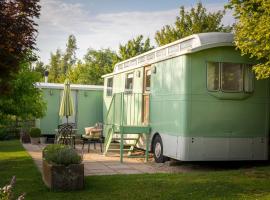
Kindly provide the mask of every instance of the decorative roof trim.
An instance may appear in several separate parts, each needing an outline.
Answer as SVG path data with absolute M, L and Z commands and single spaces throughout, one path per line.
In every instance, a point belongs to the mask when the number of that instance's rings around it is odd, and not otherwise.
M 103 86 L 95 85 L 87 85 L 75 84 L 71 84 L 70 86 L 71 90 L 103 90 L 104 87 Z M 41 88 L 58 89 L 62 89 L 64 88 L 64 84 L 56 83 L 48 83 L 43 82 L 39 82 L 35 83 L 35 85 L 37 88 Z

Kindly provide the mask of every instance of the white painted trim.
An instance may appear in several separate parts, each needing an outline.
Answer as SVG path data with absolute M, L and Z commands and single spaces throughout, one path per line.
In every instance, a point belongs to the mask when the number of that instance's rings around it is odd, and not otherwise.
M 76 90 L 103 90 L 104 86 L 96 85 L 85 85 L 75 84 L 71 84 L 70 87 L 71 89 Z M 62 89 L 64 88 L 64 84 L 56 83 L 48 83 L 43 82 L 39 82 L 35 83 L 35 85 L 37 88 L 41 88 L 58 89 Z
M 165 134 L 160 134 L 163 144 L 163 154 L 168 157 L 183 161 L 230 161 L 253 160 L 268 160 L 268 137 L 258 137 L 250 138 L 252 137 L 242 138 L 218 138 L 196 137 L 190 137 L 176 136 Z
M 101 77 L 105 78 L 112 75 L 132 70 L 139 68 L 143 66 L 152 64 L 175 57 L 186 54 L 192 53 L 206 49 L 211 48 L 222 46 L 233 46 L 233 37 L 235 36 L 231 33 L 210 32 L 212 33 L 204 33 L 194 34 L 166 45 L 159 47 L 147 52 L 142 54 L 126 60 L 116 64 L 114 68 L 114 72 L 109 74 L 104 75 Z M 192 41 L 189 46 L 181 50 L 181 45 L 188 41 Z M 170 48 L 174 49 L 175 45 L 179 49 L 173 53 L 169 53 Z M 164 56 L 157 56 L 158 52 L 162 51 L 166 52 Z M 147 57 L 151 57 L 153 59 L 147 59 Z M 141 62 L 140 60 L 145 60 Z

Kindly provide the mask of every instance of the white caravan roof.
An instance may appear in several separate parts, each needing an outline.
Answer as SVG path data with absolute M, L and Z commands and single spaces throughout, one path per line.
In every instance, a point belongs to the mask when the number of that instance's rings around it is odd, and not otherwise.
M 103 86 L 95 85 L 85 85 L 75 84 L 71 84 L 70 87 L 73 90 L 103 90 Z M 58 89 L 62 89 L 64 88 L 64 84 L 56 83 L 48 83 L 43 82 L 39 82 L 35 83 L 35 85 L 37 88 L 41 88 Z
M 106 77 L 115 74 L 134 69 L 147 65 L 155 63 L 159 61 L 165 60 L 169 58 L 175 57 L 180 55 L 192 53 L 198 51 L 205 49 L 222 46 L 233 46 L 233 39 L 234 35 L 232 33 L 211 32 L 207 33 L 203 33 L 195 34 L 157 48 L 137 56 L 121 62 L 115 65 L 113 73 L 107 74 L 101 77 Z

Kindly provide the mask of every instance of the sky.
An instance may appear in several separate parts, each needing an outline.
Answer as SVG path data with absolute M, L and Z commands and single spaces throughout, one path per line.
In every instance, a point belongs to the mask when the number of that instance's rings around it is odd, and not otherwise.
M 141 34 L 151 39 L 151 43 L 155 45 L 154 36 L 156 31 L 161 29 L 164 25 L 173 24 L 177 15 L 178 15 L 180 6 L 184 6 L 187 10 L 196 5 L 197 0 L 41 0 L 41 13 L 40 17 L 37 21 L 38 25 L 37 48 L 39 49 L 37 54 L 44 63 L 48 64 L 51 52 L 55 52 L 58 47 L 64 51 L 67 39 L 70 34 L 76 35 L 78 49 L 76 55 L 81 60 L 86 53 L 88 48 L 99 49 L 110 48 L 116 51 L 120 44 L 124 44 L 129 40 Z M 221 10 L 227 2 L 227 0 L 200 0 L 209 12 Z M 227 25 L 235 22 L 231 11 L 228 11 L 223 19 L 223 24 Z

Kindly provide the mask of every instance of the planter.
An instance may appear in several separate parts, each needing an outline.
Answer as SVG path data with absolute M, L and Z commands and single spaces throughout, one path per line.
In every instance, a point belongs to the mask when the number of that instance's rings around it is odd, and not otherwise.
M 83 189 L 84 185 L 84 164 L 72 164 L 68 166 L 60 165 L 53 165 L 48 163 L 47 161 L 43 160 L 43 180 L 46 186 L 53 190 L 74 190 Z
M 31 141 L 31 144 L 36 145 L 38 145 L 40 140 L 39 136 L 38 138 L 36 138 L 30 137 Z
M 47 137 L 40 137 L 40 143 L 42 144 L 46 144 L 47 140 Z

